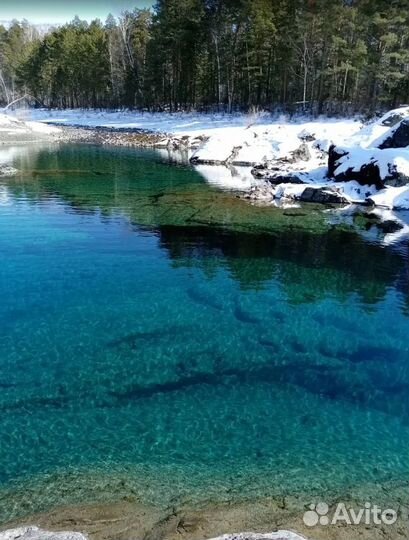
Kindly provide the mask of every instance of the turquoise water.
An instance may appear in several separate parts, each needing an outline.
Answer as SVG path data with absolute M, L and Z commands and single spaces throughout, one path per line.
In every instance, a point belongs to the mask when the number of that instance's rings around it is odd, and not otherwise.
M 131 491 L 153 502 L 170 501 L 176 497 L 230 499 L 288 493 L 308 496 L 362 489 L 386 494 L 389 486 L 409 480 L 409 267 L 407 243 L 388 247 L 364 239 L 359 230 L 330 226 L 321 210 L 301 210 L 297 213 L 255 207 L 211 186 L 189 167 L 171 165 L 152 152 L 79 146 L 30 150 L 14 159 L 22 174 L 15 179 L 0 182 L 0 407 L 1 521 L 64 503 L 129 495 Z M 35 496 L 19 504 L 19 487 L 29 485 Z

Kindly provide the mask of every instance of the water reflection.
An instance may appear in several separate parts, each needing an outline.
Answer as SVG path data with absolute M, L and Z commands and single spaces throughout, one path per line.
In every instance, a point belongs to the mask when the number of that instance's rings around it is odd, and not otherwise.
M 254 207 L 228 193 L 209 187 L 198 173 L 187 166 L 170 166 L 152 151 L 74 146 L 64 146 L 56 152 L 55 147 L 22 149 L 13 162 L 23 171 L 18 178 L 2 184 L 2 200 L 7 202 L 11 196 L 44 201 L 58 198 L 72 211 L 81 214 L 96 213 L 105 216 L 125 216 L 140 230 L 154 231 L 160 237 L 160 244 L 177 266 L 194 266 L 210 274 L 220 268 L 226 268 L 243 289 L 259 288 L 277 278 L 286 290 L 290 302 L 297 303 L 316 301 L 332 295 L 341 299 L 356 291 L 367 305 L 382 301 L 390 287 L 396 288 L 404 298 L 403 309 L 407 310 L 409 302 L 409 285 L 408 244 L 405 236 L 401 234 L 399 246 L 385 246 L 385 238 L 393 234 L 380 227 L 374 218 L 375 211 L 349 210 L 323 212 L 322 208 L 280 209 L 268 207 Z M 217 166 L 215 184 L 221 180 Z M 210 168 L 206 168 L 206 176 L 211 174 Z M 407 214 L 399 213 L 403 221 Z

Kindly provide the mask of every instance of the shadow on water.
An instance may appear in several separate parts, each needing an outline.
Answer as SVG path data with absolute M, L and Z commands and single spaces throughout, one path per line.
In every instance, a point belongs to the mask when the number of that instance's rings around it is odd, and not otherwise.
M 191 463 L 209 464 L 208 475 L 230 463 L 243 473 L 244 466 L 259 468 L 260 455 L 265 457 L 272 483 L 278 478 L 290 491 L 311 475 L 313 465 L 328 486 L 342 480 L 346 469 L 357 484 L 364 482 L 385 456 L 382 475 L 406 475 L 409 407 L 409 373 L 407 337 L 409 298 L 409 267 L 406 243 L 393 247 L 367 241 L 352 226 L 332 226 L 320 208 L 301 208 L 294 213 L 274 208 L 254 207 L 230 194 L 211 187 L 190 167 L 169 165 L 152 152 L 84 146 L 65 146 L 30 153 L 14 163 L 22 172 L 17 178 L 0 181 L 5 212 L 0 219 L 3 254 L 0 316 L 5 337 L 0 339 L 0 422 L 2 481 L 71 465 L 132 464 L 162 460 L 166 463 L 183 463 L 189 480 Z M 380 481 L 381 473 L 372 474 L 373 481 Z

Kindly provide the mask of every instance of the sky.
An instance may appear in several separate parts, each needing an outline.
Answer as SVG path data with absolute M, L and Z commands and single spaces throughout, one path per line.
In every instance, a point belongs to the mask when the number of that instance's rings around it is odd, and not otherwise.
M 96 18 L 100 18 L 103 22 L 108 14 L 119 15 L 121 11 L 128 9 L 149 7 L 155 2 L 148 0 L 50 0 L 0 0 L 0 21 L 8 21 L 15 19 L 20 20 L 24 18 L 35 24 L 52 23 L 64 23 L 72 20 L 76 14 L 82 19 L 90 20 Z

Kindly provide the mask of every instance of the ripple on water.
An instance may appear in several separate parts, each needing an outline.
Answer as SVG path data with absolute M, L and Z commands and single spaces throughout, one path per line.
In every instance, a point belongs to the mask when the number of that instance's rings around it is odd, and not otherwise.
M 408 480 L 409 409 L 407 259 L 401 252 L 365 242 L 352 232 L 324 230 L 319 216 L 317 229 L 288 229 L 277 209 L 255 211 L 261 221 L 246 221 L 247 209 L 242 211 L 247 229 L 237 230 L 242 201 L 230 203 L 187 168 L 174 167 L 122 151 L 65 147 L 55 153 L 40 153 L 31 168 L 55 168 L 54 159 L 67 174 L 24 177 L 6 187 L 9 205 L 0 218 L 1 279 L 0 394 L 0 467 L 2 520 L 56 505 L 133 496 L 161 506 L 175 499 L 229 501 L 298 494 L 304 498 L 365 488 L 379 495 L 395 482 Z M 205 211 L 217 221 L 192 223 L 202 211 L 203 201 L 213 205 Z M 87 167 L 112 171 L 112 176 L 86 175 Z M 173 214 L 175 200 L 180 213 Z M 266 215 L 273 224 L 267 229 Z M 224 227 L 219 225 L 223 209 Z

